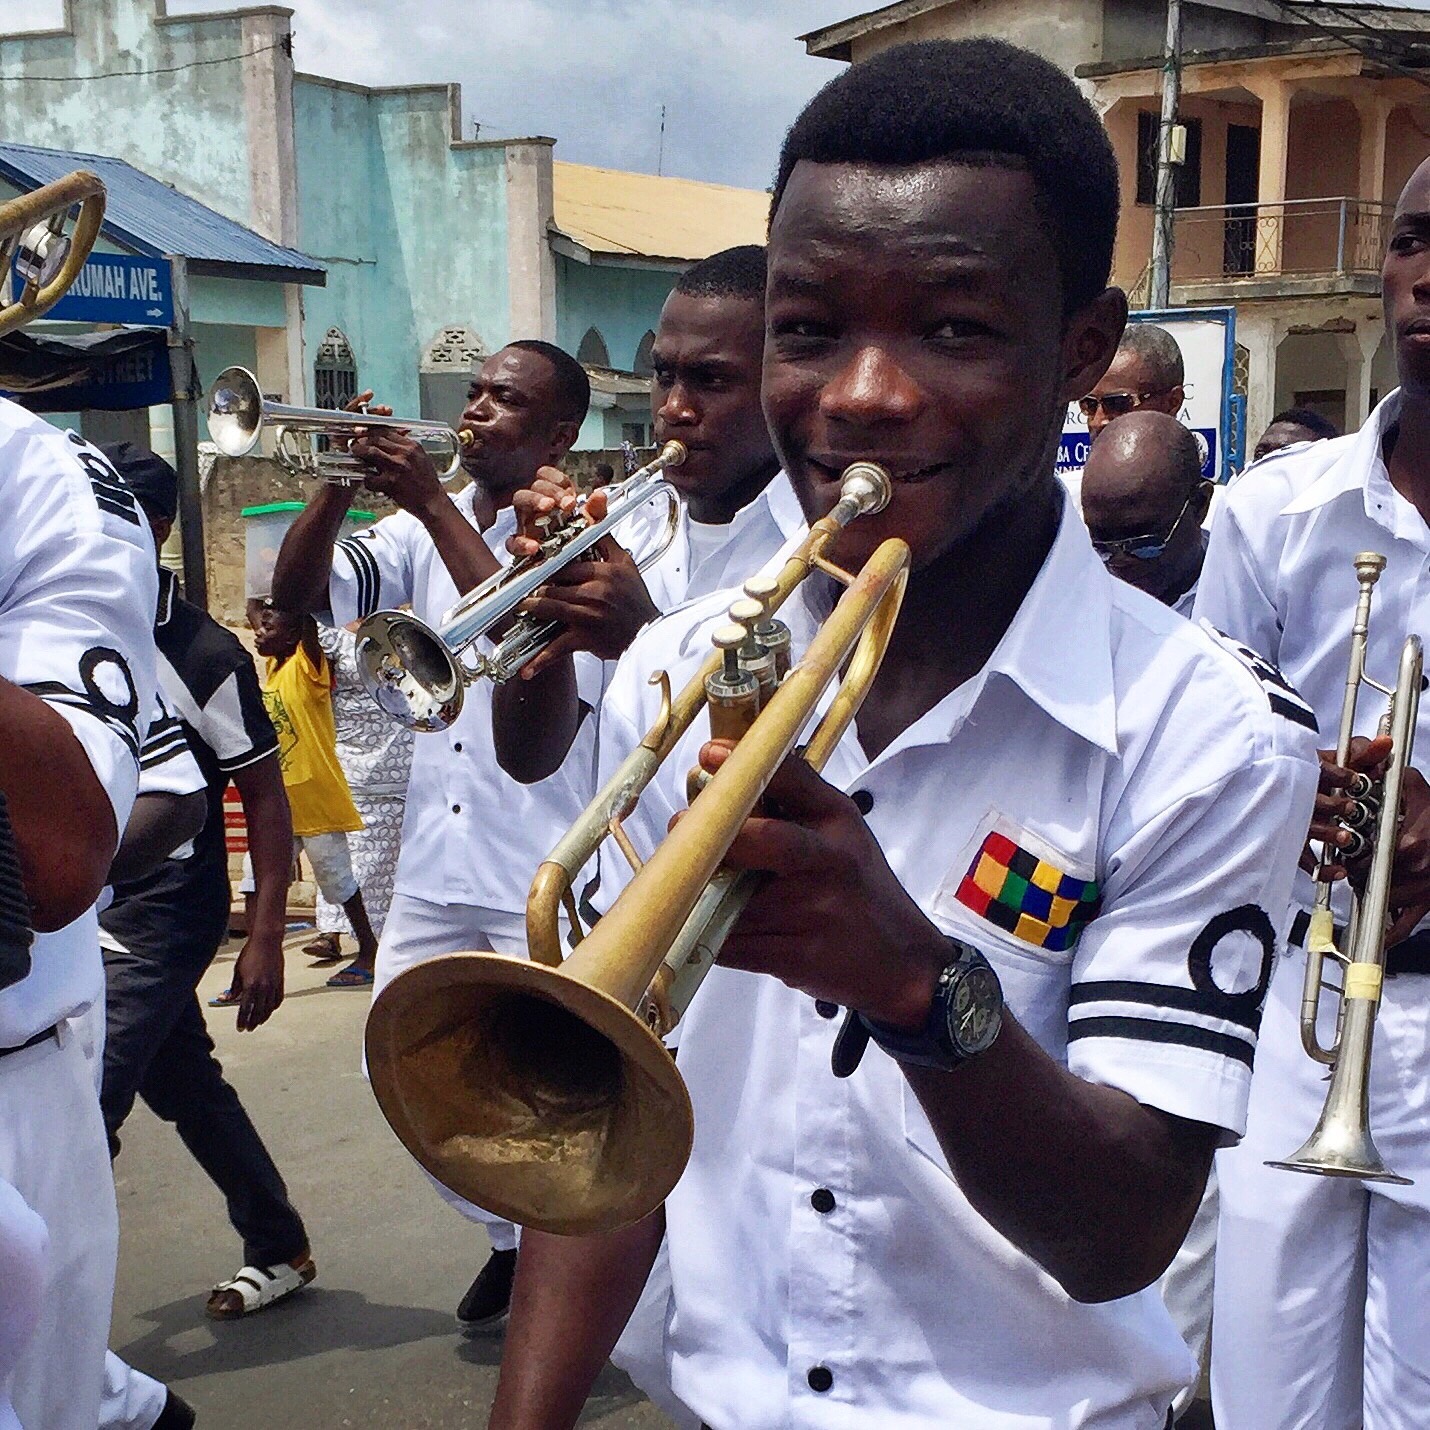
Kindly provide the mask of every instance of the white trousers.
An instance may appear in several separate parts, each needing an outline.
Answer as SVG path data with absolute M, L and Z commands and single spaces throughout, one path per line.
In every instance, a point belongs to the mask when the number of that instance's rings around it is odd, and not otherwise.
M 99 1430 L 151 1430 L 163 1411 L 167 1398 L 167 1388 L 161 1383 L 129 1365 L 112 1351 L 107 1351 L 105 1360 Z
M 1212 1377 L 1216 1424 L 1237 1430 L 1423 1430 L 1430 1425 L 1430 976 L 1408 975 L 1387 979 L 1375 1036 L 1370 1099 L 1373 1136 L 1388 1167 L 1415 1180 L 1408 1188 L 1288 1172 L 1264 1166 L 1265 1159 L 1287 1158 L 1302 1144 L 1317 1121 L 1327 1091 L 1323 1068 L 1303 1053 L 1296 1024 L 1305 960 L 1294 947 L 1279 962 L 1269 990 L 1252 1085 L 1247 1136 L 1219 1157 L 1222 1211 L 1217 1252 Z M 1320 1033 L 1328 1042 L 1334 1027 L 1334 999 L 1325 998 Z
M 39 1320 L 45 1286 L 48 1258 L 48 1236 L 44 1222 L 9 1183 L 0 1179 L 0 1430 L 21 1430 L 9 1396 L 14 1369 Z
M 1219 1210 L 1217 1171 L 1215 1161 L 1209 1173 L 1205 1191 L 1182 1245 L 1158 1284 L 1164 1304 L 1199 1368 L 1198 1377 L 1175 1398 L 1172 1406 L 1174 1417 L 1179 1417 L 1195 1397 L 1202 1373 L 1206 1368 L 1212 1325 L 1214 1270 Z
M 458 904 L 437 904 L 398 892 L 393 897 L 376 955 L 374 997 L 401 972 L 439 955 L 462 951 L 487 951 L 525 957 L 527 946 L 524 916 Z M 517 1246 L 517 1229 L 510 1222 L 473 1205 L 429 1177 L 443 1199 L 463 1215 L 484 1225 L 494 1250 L 511 1251 Z
M 58 1037 L 0 1059 L 0 1180 L 8 1181 L 45 1224 L 50 1238 L 50 1269 L 36 1329 L 20 1356 L 13 1375 L 12 1398 L 21 1424 L 32 1430 L 94 1430 L 98 1422 L 104 1361 L 113 1298 L 118 1229 L 113 1177 L 92 1073 L 82 1047 L 68 1024 L 61 1024 Z

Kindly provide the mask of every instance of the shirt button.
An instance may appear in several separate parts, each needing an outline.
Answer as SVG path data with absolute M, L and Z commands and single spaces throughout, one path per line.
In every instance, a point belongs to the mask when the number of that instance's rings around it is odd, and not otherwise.
M 454 752 L 461 753 L 463 749 L 463 746 L 461 742 L 455 742 L 453 746 Z
M 453 804 L 451 807 L 452 813 L 456 814 L 460 814 L 461 810 L 460 804 Z
M 862 789 L 853 793 L 852 800 L 856 808 L 861 815 L 868 816 L 874 805 L 874 797 L 870 791 Z
M 832 1019 L 837 1016 L 839 1010 L 837 1004 L 824 1000 L 815 1000 L 815 1010 L 821 1018 Z
M 835 1209 L 836 1200 L 832 1192 L 825 1188 L 818 1188 L 811 1194 L 810 1201 L 814 1210 L 822 1215 L 827 1215 Z
M 831 1371 L 825 1366 L 818 1365 L 811 1368 L 807 1374 L 807 1381 L 811 1389 L 818 1393 L 825 1393 L 831 1389 L 834 1379 Z

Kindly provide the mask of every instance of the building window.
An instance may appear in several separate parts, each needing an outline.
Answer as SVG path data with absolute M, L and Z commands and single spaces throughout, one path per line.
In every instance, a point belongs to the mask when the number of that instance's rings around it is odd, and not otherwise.
M 611 368 L 608 348 L 601 334 L 594 326 L 587 330 L 580 343 L 577 354 L 578 361 L 586 366 Z
M 646 424 L 638 422 L 624 422 L 621 427 L 621 442 L 628 442 L 636 448 L 643 448 L 648 445 L 648 428 Z
M 1138 111 L 1136 203 L 1140 205 L 1154 205 L 1156 198 L 1156 183 L 1160 114 L 1149 111 Z M 1201 154 L 1201 120 L 1193 118 L 1179 120 L 1187 131 L 1185 162 L 1176 168 L 1175 203 L 1177 207 L 1193 207 L 1200 204 Z
M 655 339 L 654 331 L 647 330 L 638 347 L 632 370 L 637 377 L 650 378 L 653 374 L 653 346 Z
M 352 349 L 344 334 L 338 328 L 330 328 L 319 348 L 314 367 L 314 381 L 315 403 L 319 408 L 341 409 L 357 395 L 357 369 Z

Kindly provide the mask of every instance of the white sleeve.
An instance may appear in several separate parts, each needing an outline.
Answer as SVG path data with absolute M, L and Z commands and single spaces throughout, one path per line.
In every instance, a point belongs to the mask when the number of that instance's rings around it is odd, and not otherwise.
M 1310 813 L 1317 778 L 1311 731 L 1298 726 L 1275 746 L 1149 816 L 1129 815 L 1130 835 L 1107 855 L 1099 914 L 1087 925 L 1075 949 L 1069 1011 L 1068 1066 L 1087 1080 L 1118 1087 L 1147 1105 L 1239 1135 L 1244 1129 L 1251 1070 L 1262 1006 Z M 1130 789 L 1125 797 L 1135 805 L 1140 797 Z
M 164 794 L 186 795 L 203 791 L 206 786 L 202 773 L 187 740 L 181 720 L 166 706 L 161 693 L 156 692 L 155 710 L 141 747 L 138 794 Z
M 1211 531 L 1192 613 L 1192 620 L 1205 620 L 1219 631 L 1243 643 L 1268 660 L 1277 662 L 1281 631 L 1279 614 L 1266 586 L 1266 580 L 1245 533 L 1234 502 L 1228 500 Z
M 415 539 L 429 540 L 414 517 L 398 511 L 357 534 L 336 542 L 329 591 L 334 626 L 343 626 L 379 611 L 409 604 L 414 600 L 412 551 Z
M 117 828 L 124 828 L 137 787 L 140 734 L 148 710 L 144 693 L 156 688 L 156 656 L 152 628 L 157 599 L 157 571 L 150 534 L 128 490 L 98 451 L 72 434 L 64 434 L 5 405 L 0 413 L 0 674 L 44 699 L 71 725 L 113 807 Z

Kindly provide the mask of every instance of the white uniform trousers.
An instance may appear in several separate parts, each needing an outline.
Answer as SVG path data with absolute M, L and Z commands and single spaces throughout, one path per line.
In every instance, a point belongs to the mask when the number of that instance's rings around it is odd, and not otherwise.
M 21 1424 L 32 1430 L 94 1430 L 98 1420 L 105 1353 L 112 1307 L 118 1232 L 113 1177 L 92 1073 L 81 1045 L 68 1024 L 60 1024 L 58 1036 L 0 1059 L 0 1179 L 10 1182 L 47 1227 L 50 1240 L 49 1274 L 37 1329 L 22 1353 L 13 1376 L 12 1399 Z
M 1293 945 L 1273 975 L 1260 1036 L 1245 1139 L 1219 1156 L 1222 1209 L 1217 1253 L 1212 1371 L 1214 1412 L 1218 1426 L 1249 1430 L 1423 1430 L 1430 1425 L 1430 977 L 1413 973 L 1387 979 L 1374 1041 L 1370 1102 L 1373 1136 L 1388 1167 L 1415 1180 L 1407 1187 L 1293 1173 L 1264 1166 L 1265 1159 L 1286 1159 L 1304 1142 L 1318 1119 L 1326 1093 L 1325 1070 L 1302 1051 L 1297 1022 L 1305 959 Z M 1321 1037 L 1328 1042 L 1333 1031 L 1335 999 L 1322 999 Z
M 1175 1398 L 1172 1406 L 1174 1417 L 1179 1417 L 1193 1400 L 1207 1363 L 1212 1325 L 1214 1270 L 1219 1209 L 1217 1170 L 1214 1160 L 1203 1196 L 1182 1245 L 1158 1284 L 1164 1304 L 1199 1368 L 1198 1377 Z
M 13 1370 L 38 1321 L 44 1293 L 48 1255 L 48 1237 L 45 1225 L 8 1182 L 0 1180 L 0 1430 L 21 1430 L 10 1399 Z
M 393 897 L 378 948 L 375 966 L 374 997 L 402 971 L 440 955 L 465 951 L 491 951 L 525 958 L 527 947 L 525 916 L 459 904 L 438 904 L 397 892 Z M 510 1251 L 517 1246 L 517 1229 L 509 1222 L 471 1204 L 429 1177 L 443 1199 L 469 1219 L 484 1224 L 494 1251 Z

